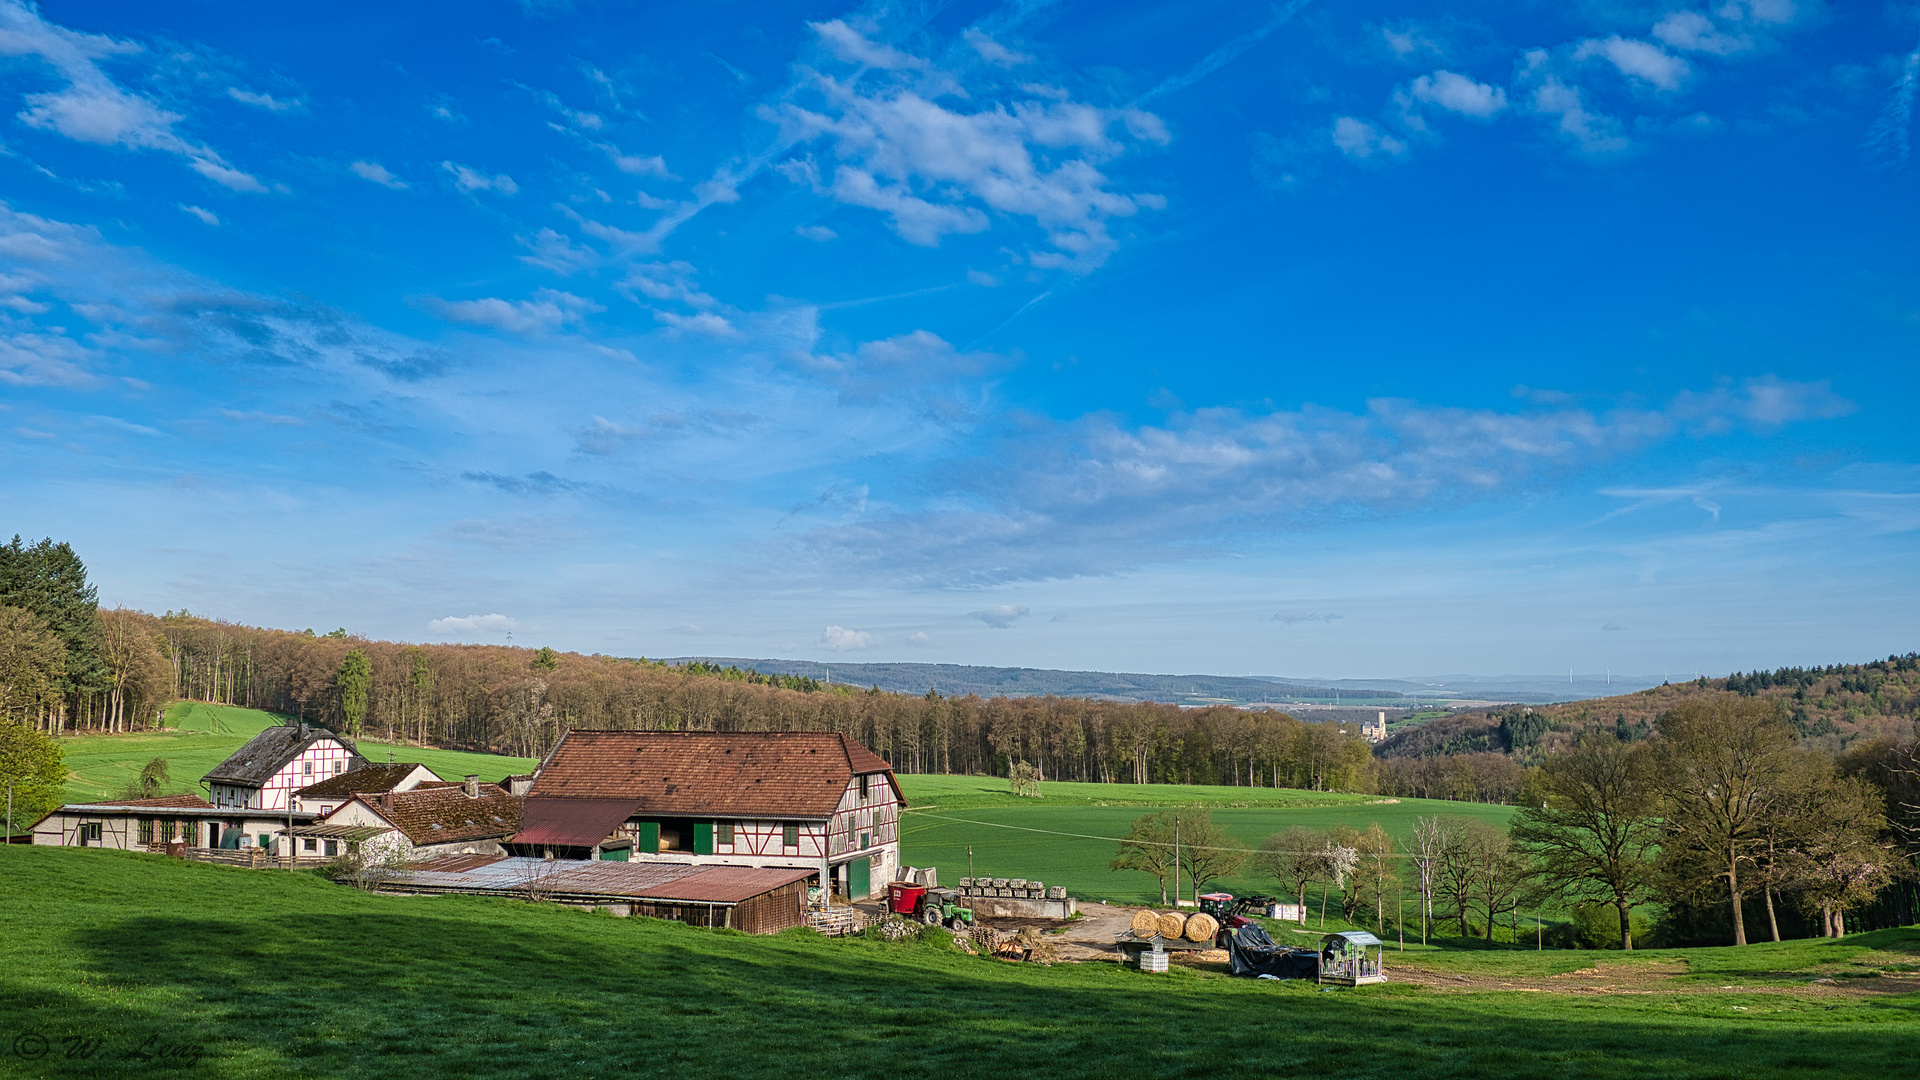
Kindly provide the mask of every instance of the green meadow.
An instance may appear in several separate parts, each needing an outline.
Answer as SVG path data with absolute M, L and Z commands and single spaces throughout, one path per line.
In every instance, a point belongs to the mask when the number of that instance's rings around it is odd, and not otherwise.
M 199 779 L 265 728 L 282 724 L 288 717 L 259 710 L 195 702 L 177 702 L 166 711 L 163 732 L 77 736 L 60 740 L 69 772 L 66 801 L 77 802 L 112 797 L 137 779 L 145 765 L 155 757 L 166 760 L 172 780 L 167 792 L 205 794 Z M 359 751 L 373 762 L 392 760 L 424 763 L 445 779 L 456 780 L 471 772 L 486 781 L 495 783 L 505 775 L 528 772 L 538 763 L 532 759 L 381 743 L 369 738 L 357 742 Z
M 1074 897 L 1134 904 L 1159 901 L 1159 887 L 1151 876 L 1135 871 L 1114 871 L 1108 868 L 1133 819 L 1143 814 L 1181 808 L 1203 808 L 1247 848 L 1256 848 L 1267 836 L 1298 824 L 1321 830 L 1340 823 L 1363 829 L 1376 822 L 1404 846 L 1416 817 L 1438 814 L 1473 815 L 1504 827 L 1514 810 L 1503 806 L 1264 788 L 1047 782 L 1038 798 L 1011 795 L 1006 781 L 993 778 L 907 775 L 899 778 L 912 806 L 902 819 L 903 859 L 912 866 L 939 866 L 945 883 L 963 876 L 1026 878 L 1066 887 Z M 1245 874 L 1209 886 L 1239 894 L 1277 891 L 1275 882 Z M 1317 903 L 1317 893 L 1309 893 L 1310 907 Z
M 0 1075 L 26 1077 L 396 1078 L 869 1077 L 903 1080 L 1018 1074 L 1062 1078 L 1331 1077 L 1622 1080 L 1880 1079 L 1910 1074 L 1920 1035 L 1920 994 L 1886 991 L 1920 960 L 1920 931 L 1884 931 L 1836 941 L 1688 951 L 1684 966 L 1665 954 L 1423 950 L 1417 962 L 1444 981 L 1457 964 L 1466 989 L 1428 989 L 1403 981 L 1353 990 L 1230 978 L 1209 969 L 1145 975 L 1106 961 L 1043 967 L 957 953 L 943 937 L 928 941 L 827 940 L 803 930 L 768 939 L 489 898 L 373 896 L 302 873 L 235 869 L 122 852 L 6 846 L 0 860 Z M 1485 974 L 1505 963 L 1546 979 L 1599 963 L 1680 967 L 1644 993 L 1606 995 L 1484 990 Z

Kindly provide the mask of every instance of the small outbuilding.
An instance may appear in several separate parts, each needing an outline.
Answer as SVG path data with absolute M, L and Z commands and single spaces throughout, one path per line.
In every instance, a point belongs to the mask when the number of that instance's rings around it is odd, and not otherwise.
M 357 847 L 359 856 L 369 862 L 402 863 L 445 855 L 505 855 L 502 840 L 521 828 L 521 801 L 496 786 L 469 776 L 464 784 L 423 786 L 413 790 L 352 795 L 347 802 L 314 824 L 292 830 L 301 855 L 350 854 Z
M 1387 982 L 1384 971 L 1384 943 L 1373 934 L 1362 930 L 1326 934 L 1322 940 L 1317 978 L 1320 984 L 1353 986 Z
M 375 795 L 387 792 L 402 792 L 428 786 L 451 786 L 425 765 L 417 763 L 388 763 L 365 765 L 327 778 L 296 790 L 293 795 L 295 811 L 313 811 L 325 816 L 352 799 L 353 795 Z

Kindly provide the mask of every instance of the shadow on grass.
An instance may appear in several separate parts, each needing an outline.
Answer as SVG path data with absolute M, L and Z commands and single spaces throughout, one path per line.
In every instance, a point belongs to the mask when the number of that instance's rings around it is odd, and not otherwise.
M 1190 973 L 1151 977 L 1104 963 L 1043 968 L 952 954 L 926 945 L 830 942 L 801 935 L 758 939 L 495 901 L 345 897 L 305 915 L 130 911 L 62 928 L 75 971 L 8 971 L 0 985 L 4 1040 L 37 1031 L 55 1043 L 48 1057 L 29 1063 L 0 1044 L 0 1072 L 56 1076 L 130 1076 L 163 1069 L 217 1077 L 823 1076 L 942 1077 L 1019 1073 L 1053 1077 L 1597 1077 L 1891 1076 L 1908 1069 L 1919 1028 L 1912 1006 L 1809 1011 L 1764 1021 L 1729 1011 L 1729 1000 L 1662 996 L 1657 1004 L 1519 995 L 1441 996 L 1398 987 L 1348 993 Z M 126 1061 L 124 1051 L 151 1037 L 207 1050 L 203 1060 Z M 87 1032 L 101 1038 L 108 1057 L 64 1059 L 60 1039 Z

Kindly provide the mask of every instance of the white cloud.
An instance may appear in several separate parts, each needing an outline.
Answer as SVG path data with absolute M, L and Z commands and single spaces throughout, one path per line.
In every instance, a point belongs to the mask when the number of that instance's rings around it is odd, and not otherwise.
M 448 301 L 435 297 L 426 299 L 428 308 L 447 321 L 491 328 L 517 334 L 528 335 L 553 332 L 568 324 L 581 322 L 588 314 L 605 310 L 602 306 L 590 300 L 564 292 L 542 289 L 534 293 L 534 300 L 510 301 L 498 298 L 487 298 L 463 301 Z
M 490 190 L 509 197 L 515 194 L 520 190 L 511 177 L 503 173 L 490 177 L 470 167 L 450 161 L 441 162 L 441 167 L 452 176 L 455 186 L 464 193 Z
M 863 343 L 850 353 L 800 353 L 795 358 L 803 369 L 831 380 L 848 400 L 871 400 L 907 390 L 978 377 L 1009 365 L 1008 359 L 995 353 L 963 353 L 939 336 L 923 329 L 889 338 Z
M 1738 421 L 1765 429 L 1793 423 L 1836 418 L 1851 414 L 1857 406 L 1833 391 L 1829 381 L 1795 382 L 1768 375 L 1703 392 L 1687 391 L 1678 396 L 1673 406 L 1674 415 L 1713 431 L 1725 430 Z
M 1371 124 L 1351 116 L 1337 117 L 1331 131 L 1331 139 L 1334 146 L 1350 158 L 1364 160 L 1376 157 L 1389 158 L 1399 157 L 1407 151 L 1406 143 Z
M 869 649 L 881 645 L 882 639 L 875 635 L 834 625 L 828 625 L 823 630 L 817 643 L 818 647 L 837 652 L 845 652 Z
M 264 192 L 266 187 L 250 175 L 231 166 L 214 149 L 179 134 L 174 127 L 185 117 L 162 108 L 149 98 L 124 89 L 104 72 L 97 61 L 141 55 L 145 50 L 137 43 L 73 31 L 46 21 L 35 7 L 12 0 L 0 0 L 0 56 L 37 57 L 66 83 L 62 87 L 28 95 L 19 119 L 29 126 L 82 142 L 158 151 L 183 157 L 194 171 L 236 191 Z
M 1572 53 L 1575 60 L 1584 60 L 1596 57 L 1605 59 L 1623 74 L 1668 92 L 1676 91 L 1692 72 L 1687 60 L 1668 53 L 1653 43 L 1614 35 L 1604 39 L 1591 39 L 1581 42 Z
M 1701 52 L 1725 56 L 1752 48 L 1753 41 L 1744 35 L 1725 33 L 1718 29 L 1713 21 L 1705 15 L 1695 11 L 1675 11 L 1662 18 L 1652 29 L 1653 36 L 1670 47 L 1684 51 Z
M 804 225 L 795 228 L 795 234 L 803 238 L 815 241 L 828 241 L 838 237 L 838 233 L 830 228 L 820 225 Z
M 474 637 L 492 637 L 506 634 L 517 626 L 516 620 L 502 614 L 495 613 L 484 615 L 473 615 L 462 617 L 448 617 L 431 620 L 428 624 L 428 632 L 434 636 L 467 638 Z
M 229 87 L 227 91 L 228 96 L 238 102 L 277 113 L 304 110 L 305 102 L 300 98 L 278 99 L 269 94 L 245 90 L 237 87 Z
M 1415 99 L 1464 115 L 1482 118 L 1489 117 L 1507 107 L 1507 98 L 1504 88 L 1478 82 L 1467 76 L 1445 70 L 1437 70 L 1431 74 L 1417 77 L 1411 85 L 1411 96 Z
M 528 249 L 529 253 L 518 257 L 522 262 L 566 276 L 598 265 L 602 260 L 599 253 L 548 227 L 544 227 L 531 237 L 521 236 L 516 238 L 517 243 Z
M 652 262 L 634 266 L 627 278 L 615 287 L 630 296 L 636 292 L 656 301 L 676 302 L 699 308 L 714 308 L 718 303 L 714 297 L 698 288 L 693 282 L 697 269 L 689 263 L 677 260 L 669 262 Z
M 938 644 L 925 631 L 919 631 L 909 636 L 906 640 L 908 644 L 917 647 L 933 647 Z
M 969 28 L 962 33 L 963 40 L 975 50 L 978 55 L 989 63 L 1002 68 L 1010 68 L 1031 62 L 1033 58 L 1008 48 L 976 28 Z
M 842 20 L 838 19 L 823 23 L 809 23 L 826 46 L 840 59 L 867 66 L 887 70 L 919 70 L 928 66 L 927 61 L 891 47 L 873 42 Z
M 213 212 L 198 206 L 179 203 L 179 209 L 188 214 L 197 218 L 207 225 L 216 226 L 221 224 L 219 217 Z
M 1338 614 L 1332 613 L 1325 614 L 1296 610 L 1284 610 L 1275 612 L 1269 620 L 1286 625 L 1293 625 L 1308 622 L 1330 623 L 1343 617 Z
M 673 178 L 662 155 L 642 156 L 628 154 L 612 143 L 594 143 L 595 148 L 601 150 L 615 166 L 619 170 L 630 175 L 651 176 L 666 179 Z
M 1398 29 L 1384 26 L 1381 30 L 1382 43 L 1398 57 L 1407 58 L 1422 53 L 1440 54 L 1444 51 L 1440 44 L 1420 29 L 1413 27 Z
M 409 187 L 408 183 L 398 178 L 383 166 L 375 162 L 364 160 L 356 160 L 348 166 L 349 170 L 361 178 L 373 183 L 396 190 L 402 190 Z
M 1559 133 L 1583 152 L 1594 155 L 1617 153 L 1628 149 L 1631 144 L 1618 120 L 1589 106 L 1584 93 L 1579 87 L 1567 84 L 1554 75 L 1546 75 L 1535 87 L 1529 99 L 1529 107 L 1536 114 L 1556 118 Z
M 1139 109 L 1105 109 L 1072 101 L 1056 88 L 1032 84 L 1021 88 L 1018 99 L 998 101 L 991 86 L 974 95 L 961 90 L 955 74 L 898 74 L 925 66 L 892 59 L 885 66 L 896 75 L 859 80 L 816 75 L 789 101 L 762 114 L 781 123 L 784 140 L 796 147 L 824 139 L 838 162 L 829 170 L 808 160 L 787 162 L 782 172 L 841 202 L 883 212 L 899 236 L 917 245 L 934 246 L 946 235 L 976 233 L 991 227 L 990 213 L 1031 221 L 1044 231 L 1048 248 L 1029 256 L 1035 266 L 1087 270 L 1098 266 L 1118 246 L 1109 223 L 1164 204 L 1157 196 L 1116 193 L 1098 164 L 1126 152 L 1129 142 L 1161 144 L 1169 138 L 1159 118 Z M 816 25 L 838 54 L 851 58 L 845 34 Z
M 979 619 L 991 628 L 1009 629 L 1030 613 L 1029 608 L 1023 605 L 1004 604 L 968 613 L 970 617 Z
M 739 331 L 723 316 L 710 312 L 687 314 L 656 310 L 654 314 L 656 319 L 676 331 L 689 332 L 715 338 L 735 338 L 741 336 Z

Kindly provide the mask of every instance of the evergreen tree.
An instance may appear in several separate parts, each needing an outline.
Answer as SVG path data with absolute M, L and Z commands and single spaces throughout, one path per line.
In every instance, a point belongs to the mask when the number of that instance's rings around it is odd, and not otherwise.
M 88 581 L 86 567 L 68 543 L 45 539 L 28 547 L 17 533 L 10 543 L 0 547 L 0 606 L 20 607 L 38 616 L 61 641 L 66 653 L 56 690 L 66 698 L 105 689 L 109 682 L 100 655 L 97 589 Z
M 347 654 L 336 676 L 335 682 L 339 691 L 342 714 L 345 720 L 346 734 L 351 738 L 357 738 L 367 713 L 369 692 L 372 682 L 372 669 L 368 656 L 363 650 L 355 649 Z

